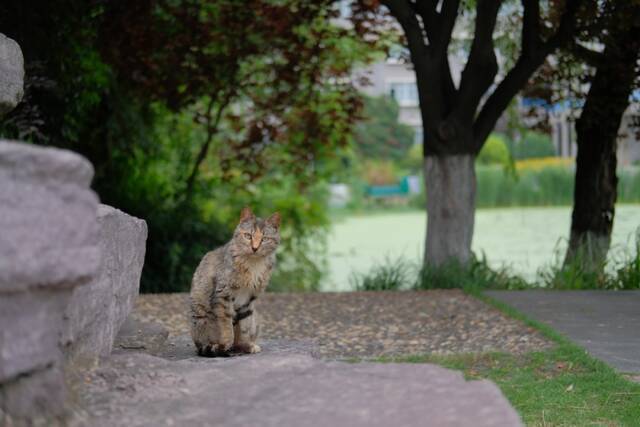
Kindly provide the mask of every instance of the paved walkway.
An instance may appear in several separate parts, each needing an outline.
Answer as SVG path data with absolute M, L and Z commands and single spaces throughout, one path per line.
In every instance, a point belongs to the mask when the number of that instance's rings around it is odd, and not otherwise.
M 491 291 L 486 294 L 513 307 L 528 316 L 549 325 L 569 338 L 587 349 L 593 356 L 602 360 L 622 372 L 631 373 L 640 373 L 640 291 Z
M 496 385 L 489 381 L 465 381 L 461 373 L 430 364 L 368 363 L 351 363 L 324 361 L 312 356 L 317 352 L 307 343 L 273 340 L 263 341 L 263 352 L 256 355 L 215 358 L 196 357 L 190 338 L 184 335 L 172 336 L 167 344 L 161 344 L 166 335 L 153 328 L 149 330 L 140 323 L 126 329 L 134 333 L 120 339 L 118 346 L 130 349 L 116 351 L 96 369 L 85 375 L 74 391 L 81 399 L 79 404 L 84 410 L 82 424 L 94 427 L 133 426 L 247 426 L 254 425 L 280 427 L 290 426 L 315 427 L 334 426 L 365 427 L 386 426 L 447 427 L 452 426 L 499 427 L 517 427 L 522 425 L 518 415 Z M 154 355 L 144 350 L 155 347 Z
M 442 354 L 497 351 L 513 353 L 523 353 L 553 345 L 537 331 L 505 315 L 498 310 L 458 290 L 435 290 L 416 292 L 291 293 L 268 293 L 257 299 L 258 311 L 261 321 L 261 338 L 294 341 L 311 340 L 321 357 L 332 359 L 433 353 Z M 160 323 L 174 336 L 188 334 L 188 294 L 146 294 L 139 297 L 134 312 L 136 318 L 143 321 Z

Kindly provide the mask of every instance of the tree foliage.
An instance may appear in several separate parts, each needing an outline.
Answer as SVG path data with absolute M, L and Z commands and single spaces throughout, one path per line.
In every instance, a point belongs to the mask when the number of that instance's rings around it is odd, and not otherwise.
M 406 155 L 414 140 L 414 130 L 409 126 L 398 122 L 399 107 L 393 98 L 382 96 L 378 97 L 366 97 L 362 114 L 363 120 L 356 126 L 355 140 L 357 148 L 364 158 L 379 159 L 402 160 Z
M 121 0 L 64 0 L 57 2 L 7 0 L 0 5 L 1 30 L 21 44 L 26 59 L 27 85 L 25 101 L 0 124 L 0 135 L 72 149 L 90 158 L 96 170 L 93 186 L 103 201 L 146 220 L 150 229 L 142 286 L 145 291 L 184 290 L 201 255 L 227 239 L 242 206 L 249 203 L 262 215 L 277 209 L 283 214 L 284 247 L 280 272 L 297 280 L 280 280 L 302 290 L 317 283 L 320 272 L 316 251 L 323 245 L 320 230 L 327 225 L 325 180 L 331 175 L 342 147 L 348 145 L 361 102 L 349 72 L 354 65 L 368 60 L 379 46 L 375 32 L 365 38 L 366 29 L 335 25 L 336 10 L 331 1 L 277 0 L 232 1 L 228 0 L 144 0 L 133 2 Z

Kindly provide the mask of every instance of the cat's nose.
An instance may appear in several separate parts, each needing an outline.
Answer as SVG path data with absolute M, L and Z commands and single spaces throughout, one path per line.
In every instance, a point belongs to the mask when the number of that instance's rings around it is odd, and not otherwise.
M 252 246 L 252 251 L 255 253 L 258 249 L 260 247 L 256 247 Z

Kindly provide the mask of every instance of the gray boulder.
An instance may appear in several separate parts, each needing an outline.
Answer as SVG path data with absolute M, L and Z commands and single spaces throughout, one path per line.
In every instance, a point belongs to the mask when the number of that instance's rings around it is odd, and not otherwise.
M 111 352 L 116 335 L 131 311 L 138 293 L 141 273 L 144 261 L 147 232 L 146 222 L 106 205 L 100 205 L 97 211 L 97 217 L 99 225 L 99 245 L 101 252 L 101 265 L 98 273 L 89 284 L 75 289 L 66 311 L 68 326 L 64 339 L 66 355 L 72 360 L 78 361 L 83 360 L 92 361 Z
M 19 45 L 13 40 L 0 33 L 0 116 L 15 108 L 17 104 L 21 101 L 23 96 L 24 76 L 24 59 Z
M 65 399 L 65 386 L 63 374 L 63 358 L 59 342 L 65 327 L 64 310 L 70 299 L 74 287 L 87 283 L 99 268 L 100 254 L 98 244 L 97 197 L 89 188 L 94 169 L 87 160 L 69 151 L 0 140 L 0 326 L 0 410 L 19 417 L 36 413 L 59 412 Z

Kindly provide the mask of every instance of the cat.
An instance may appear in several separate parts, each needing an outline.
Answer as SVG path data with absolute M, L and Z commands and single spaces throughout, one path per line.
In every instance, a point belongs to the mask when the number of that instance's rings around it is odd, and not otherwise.
M 262 350 L 256 342 L 259 330 L 257 314 L 254 305 L 256 298 L 264 291 L 268 284 L 275 265 L 275 253 L 280 241 L 280 214 L 276 212 L 267 219 L 262 219 L 255 216 L 249 207 L 245 207 L 241 213 L 239 222 L 230 241 L 225 245 L 207 253 L 202 259 L 193 276 L 190 294 L 191 334 L 199 356 L 226 356 L 230 353 L 257 353 Z

